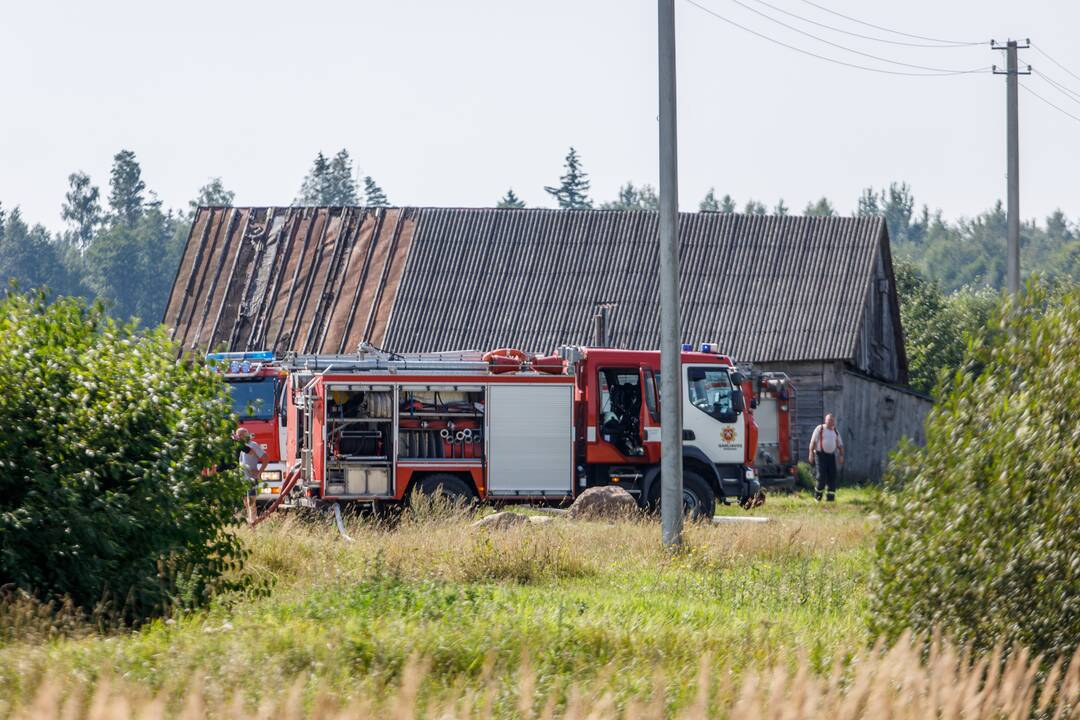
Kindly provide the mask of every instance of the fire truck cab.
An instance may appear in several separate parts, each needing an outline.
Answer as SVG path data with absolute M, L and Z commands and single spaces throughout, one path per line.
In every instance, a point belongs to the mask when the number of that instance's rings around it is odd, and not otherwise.
M 257 497 L 258 502 L 272 501 L 280 491 L 284 472 L 283 453 L 286 441 L 285 415 L 283 411 L 286 380 L 285 372 L 274 360 L 273 353 L 268 352 L 209 353 L 206 357 L 207 362 L 216 365 L 220 370 L 229 388 L 234 411 L 240 428 L 247 429 L 267 454 L 268 464 L 260 479 Z
M 288 371 L 286 467 L 299 476 L 292 490 L 301 504 L 327 502 L 391 503 L 408 498 L 413 491 L 470 499 L 566 502 L 588 486 L 620 484 L 644 506 L 657 505 L 659 495 L 660 423 L 658 352 L 563 347 L 559 356 L 529 357 L 517 351 L 402 356 L 368 351 L 346 356 L 297 356 L 284 361 Z M 729 358 L 710 352 L 683 352 L 684 506 L 693 515 L 712 517 L 716 499 L 744 501 L 757 495 L 759 487 L 752 467 L 757 431 L 743 392 L 749 391 Z
M 579 487 L 618 483 L 638 498 L 639 505 L 656 508 L 660 492 L 660 352 L 583 348 L 570 354 L 577 379 L 578 403 Z M 700 352 L 693 352 L 688 344 L 683 346 L 682 371 L 684 505 L 690 514 L 710 513 L 716 500 L 750 503 L 760 490 L 753 466 L 758 431 L 747 401 L 748 385 L 729 357 L 716 353 L 712 344 L 702 344 Z

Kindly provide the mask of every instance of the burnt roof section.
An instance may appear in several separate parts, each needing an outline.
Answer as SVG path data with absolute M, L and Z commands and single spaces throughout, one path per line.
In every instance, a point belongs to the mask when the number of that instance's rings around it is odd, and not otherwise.
M 639 211 L 570 211 L 537 209 L 343 208 L 199 208 L 164 318 L 186 351 L 214 348 L 347 352 L 364 340 L 398 352 L 514 347 L 546 353 L 561 344 L 590 344 L 598 306 L 609 305 L 608 344 L 628 348 L 656 348 L 659 344 L 657 215 Z M 889 262 L 887 233 L 881 218 L 782 217 L 712 213 L 681 213 L 680 217 L 682 326 L 687 342 L 713 341 L 742 362 L 852 359 L 862 326 L 879 253 Z
M 381 343 L 416 225 L 413 210 L 398 208 L 379 210 L 363 208 L 200 208 L 196 213 L 163 320 L 184 351 L 269 349 L 277 352 L 334 353 L 352 350 L 362 341 Z

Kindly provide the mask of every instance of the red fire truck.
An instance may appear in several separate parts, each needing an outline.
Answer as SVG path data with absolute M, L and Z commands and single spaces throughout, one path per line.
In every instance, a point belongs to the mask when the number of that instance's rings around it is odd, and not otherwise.
M 796 484 L 796 466 L 799 456 L 795 429 L 796 409 L 796 389 L 789 376 L 781 372 L 762 372 L 758 373 L 743 373 L 751 377 L 754 390 L 754 417 L 759 429 L 759 438 L 754 466 L 760 482 L 764 487 L 794 488 Z
M 219 368 L 230 390 L 234 411 L 240 427 L 248 430 L 267 454 L 268 464 L 260 479 L 257 501 L 263 503 L 274 500 L 280 491 L 284 472 L 283 453 L 286 442 L 285 416 L 283 412 L 287 371 L 275 361 L 272 352 L 240 352 L 236 353 L 211 353 L 206 356 L 207 361 Z
M 282 361 L 288 372 L 286 399 L 287 427 L 286 466 L 290 469 L 285 488 L 299 504 L 401 502 L 415 490 L 429 495 L 440 491 L 452 498 L 556 502 L 570 499 L 587 486 L 617 484 L 629 490 L 644 507 L 658 504 L 660 451 L 659 352 L 561 347 L 559 356 L 533 357 L 505 348 L 484 354 L 395 355 L 371 351 L 345 356 L 294 356 Z M 746 399 L 752 390 L 731 361 L 706 345 L 703 352 L 682 352 L 684 504 L 691 515 L 712 517 L 716 500 L 750 503 L 760 490 L 753 468 L 758 432 Z

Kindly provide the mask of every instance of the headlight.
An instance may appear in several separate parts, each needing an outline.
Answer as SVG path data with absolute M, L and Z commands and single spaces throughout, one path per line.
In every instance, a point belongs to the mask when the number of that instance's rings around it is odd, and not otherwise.
M 281 482 L 281 471 L 277 470 L 268 470 L 262 472 L 260 476 L 260 481 L 267 482 Z
M 746 471 L 745 475 L 746 479 L 750 480 L 754 479 L 755 475 L 755 472 L 753 468 L 747 468 Z

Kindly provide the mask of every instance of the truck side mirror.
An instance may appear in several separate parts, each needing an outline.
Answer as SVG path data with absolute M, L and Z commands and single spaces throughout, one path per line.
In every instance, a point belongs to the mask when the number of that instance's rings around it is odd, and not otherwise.
M 745 409 L 744 397 L 742 391 L 741 384 L 732 388 L 732 393 L 731 397 L 732 401 L 732 408 L 735 413 L 742 413 Z

